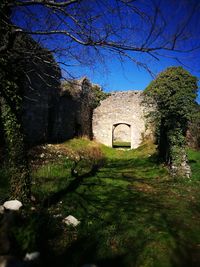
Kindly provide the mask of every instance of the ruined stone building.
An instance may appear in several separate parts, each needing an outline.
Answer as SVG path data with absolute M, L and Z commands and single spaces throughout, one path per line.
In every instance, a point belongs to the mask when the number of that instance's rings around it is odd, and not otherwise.
M 27 144 L 32 145 L 50 142 L 62 142 L 76 136 L 87 136 L 109 146 L 113 146 L 113 141 L 118 140 L 130 142 L 132 148 L 138 147 L 146 133 L 144 111 L 142 104 L 142 96 L 140 91 L 117 92 L 112 94 L 101 102 L 99 108 L 97 106 L 102 96 L 100 86 L 94 85 L 85 77 L 79 80 L 65 81 L 61 81 L 61 70 L 50 52 L 42 47 L 29 36 L 20 35 L 16 38 L 14 46 L 21 54 L 20 58 L 16 58 L 16 68 L 22 67 L 24 75 L 21 80 L 23 95 L 22 126 Z M 2 127 L 0 121 L 0 135 L 2 135 Z
M 142 95 L 142 91 L 124 91 L 122 92 L 114 92 L 107 98 L 101 102 L 101 105 L 94 110 L 93 119 L 93 134 L 95 139 L 100 142 L 108 146 L 112 147 L 115 140 L 130 142 L 132 148 L 136 148 L 139 146 L 146 136 L 150 134 L 150 132 L 147 128 L 145 116 L 145 109 L 142 103 L 143 98 Z
M 54 82 L 49 86 L 39 83 L 33 84 L 34 90 L 30 90 L 28 86 L 24 100 L 24 105 L 23 126 L 25 135 L 28 143 L 31 144 L 35 144 L 49 142 L 62 142 L 74 137 L 85 135 L 92 139 L 92 113 L 93 113 L 91 96 L 88 91 L 92 90 L 92 85 L 87 78 L 85 78 L 75 81 L 62 83 Z
M 100 87 L 91 83 L 86 77 L 79 80 L 65 81 L 61 81 L 61 70 L 50 52 L 42 47 L 30 37 L 22 35 L 17 38 L 15 44 L 18 50 L 26 54 L 26 57 L 22 58 L 20 66 L 23 66 L 25 75 L 21 78 L 23 87 L 23 101 L 22 124 L 26 142 L 27 144 L 32 145 L 51 142 L 62 142 L 77 136 L 87 136 L 111 147 L 115 141 L 129 142 L 132 148 L 137 148 L 147 136 L 152 136 L 152 132 L 148 129 L 145 115 L 146 110 L 142 102 L 143 98 L 142 91 L 131 91 L 113 92 L 105 99 L 100 102 L 102 92 Z M 3 126 L 0 120 L 0 143 L 3 139 Z M 94 93 L 97 88 L 97 94 Z
M 42 47 L 30 37 L 25 35 L 20 35 L 15 39 L 14 48 L 21 53 L 20 56 L 17 54 L 13 54 L 13 64 L 16 69 L 22 68 L 24 74 L 20 77 L 22 97 L 23 101 L 22 106 L 22 112 L 21 116 L 22 122 L 22 127 L 24 134 L 26 143 L 32 145 L 50 142 L 61 142 L 76 136 L 85 135 L 92 139 L 92 124 L 93 102 L 94 94 L 92 94 L 93 90 L 93 86 L 87 78 L 65 82 L 61 82 L 61 70 L 50 52 Z M 3 128 L 1 121 L 0 122 L 0 142 L 4 139 Z

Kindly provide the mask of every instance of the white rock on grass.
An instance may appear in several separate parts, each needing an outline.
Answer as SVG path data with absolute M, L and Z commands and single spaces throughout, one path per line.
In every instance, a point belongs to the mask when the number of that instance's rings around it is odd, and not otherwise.
M 17 211 L 18 210 L 22 207 L 22 203 L 20 201 L 16 200 L 12 200 L 4 202 L 3 207 L 8 210 L 13 210 Z
M 25 261 L 35 261 L 39 259 L 40 255 L 40 253 L 36 251 L 37 252 L 26 253 L 25 257 L 24 258 Z
M 67 217 L 63 219 L 63 222 L 68 225 L 76 226 L 80 224 L 80 220 L 79 222 L 74 216 L 71 215 L 67 216 Z

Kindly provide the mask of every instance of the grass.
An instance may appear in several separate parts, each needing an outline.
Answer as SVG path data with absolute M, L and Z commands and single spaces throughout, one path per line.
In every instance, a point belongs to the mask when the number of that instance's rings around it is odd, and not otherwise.
M 200 180 L 200 152 L 198 151 L 193 150 L 189 149 L 188 148 L 187 155 L 188 153 L 189 163 L 191 167 L 192 173 L 192 178 L 196 180 Z
M 94 263 L 98 266 L 168 267 L 200 266 L 200 187 L 198 173 L 200 162 L 200 153 L 189 150 L 189 157 L 193 174 L 192 180 L 175 180 L 170 178 L 165 167 L 157 163 L 154 144 L 145 144 L 136 150 L 118 150 L 99 145 L 106 157 L 106 164 L 93 176 L 84 179 L 75 190 L 67 193 L 58 204 L 49 208 L 49 212 L 52 216 L 50 229 L 57 229 L 54 234 L 47 236 L 48 251 L 46 261 L 48 266 L 52 266 L 56 263 L 60 266 L 76 266 L 80 266 L 86 263 Z M 56 191 L 60 188 L 64 188 L 71 179 L 66 167 L 61 164 L 58 173 L 54 170 L 47 174 L 45 179 L 40 168 L 34 175 L 35 186 L 33 190 L 38 191 L 37 183 L 43 181 L 44 190 L 43 195 L 50 193 L 44 188 L 49 182 L 52 186 L 51 191 Z M 79 140 L 75 139 L 65 143 L 64 146 L 77 150 L 90 144 L 89 140 Z M 81 224 L 76 228 L 63 226 L 62 219 L 71 214 L 80 220 Z M 66 173 L 65 179 L 61 173 Z
M 131 142 L 119 141 L 114 141 L 113 144 L 113 148 L 131 148 Z
M 191 180 L 177 180 L 169 177 L 166 167 L 157 162 L 155 146 L 151 143 L 147 143 L 134 150 L 118 150 L 101 145 L 86 139 L 73 139 L 61 145 L 51 147 L 57 153 L 53 160 L 46 161 L 46 154 L 37 167 L 34 166 L 32 173 L 33 183 L 32 189 L 37 201 L 36 209 L 37 215 L 42 226 L 39 234 L 40 242 L 38 248 L 42 253 L 45 266 L 65 266 L 78 267 L 88 263 L 93 263 L 98 266 L 141 267 L 195 267 L 200 266 L 200 180 L 199 172 L 200 168 L 200 152 L 188 149 L 188 155 L 193 175 Z M 49 206 L 47 210 L 41 210 L 40 205 L 45 198 L 66 188 L 70 188 L 70 184 L 76 180 L 70 176 L 71 160 L 62 151 L 79 151 L 92 146 L 99 146 L 106 157 L 106 163 L 95 175 L 78 180 L 78 185 L 63 195 L 61 200 L 53 205 Z M 75 228 L 64 224 L 61 220 L 71 214 L 82 222 Z M 3 188 L 7 188 L 6 180 L 1 180 L 0 193 L 5 192 Z

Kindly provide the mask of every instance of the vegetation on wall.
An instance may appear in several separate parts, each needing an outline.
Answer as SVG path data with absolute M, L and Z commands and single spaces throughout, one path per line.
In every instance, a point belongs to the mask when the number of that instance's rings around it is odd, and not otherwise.
M 8 40 L 10 37 L 9 33 L 11 33 L 13 28 L 12 25 L 5 25 L 9 17 L 9 10 L 5 8 L 3 0 L 1 7 L 4 12 L 4 16 L 0 22 L 0 33 L 1 37 L 0 42 L 1 46 L 9 42 L 6 53 L 0 53 L 0 76 L 1 84 L 0 97 L 1 119 L 4 131 L 4 134 L 7 151 L 7 159 L 6 163 L 9 170 L 10 182 L 10 198 L 17 198 L 25 201 L 30 195 L 30 183 L 29 174 L 25 152 L 24 139 L 21 127 L 22 92 L 21 79 L 23 77 L 22 64 L 20 64 L 23 59 L 20 55 L 13 50 L 13 46 L 16 36 L 13 36 L 13 40 Z
M 64 81 L 62 84 L 62 94 L 66 94 L 74 99 L 79 100 L 85 104 L 89 105 L 92 109 L 94 109 L 99 105 L 101 101 L 107 98 L 110 94 L 104 92 L 100 86 L 96 84 L 92 84 L 87 78 L 83 78 L 79 80 L 72 80 Z
M 145 101 L 149 104 L 155 106 L 155 110 L 150 112 L 150 116 L 156 127 L 156 135 L 158 147 L 159 157 L 165 161 L 170 167 L 172 174 L 190 177 L 190 170 L 187 162 L 187 158 L 185 150 L 186 140 L 186 134 L 189 123 L 195 110 L 195 101 L 197 94 L 197 78 L 192 75 L 181 67 L 170 67 L 158 75 L 158 77 L 153 81 L 150 84 L 145 90 Z
M 189 145 L 191 147 L 199 150 L 200 148 L 200 105 L 197 104 L 189 125 L 189 129 L 187 133 L 187 142 Z
M 5 167 L 9 173 L 10 181 L 10 198 L 23 200 L 24 204 L 30 198 L 31 192 L 31 183 L 28 166 L 25 139 L 22 123 L 22 116 L 25 84 L 27 89 L 33 90 L 30 76 L 35 74 L 39 76 L 38 67 L 45 58 L 46 64 L 50 67 L 52 67 L 53 56 L 36 43 L 33 39 L 28 36 L 21 34 L 10 21 L 11 12 L 7 5 L 7 1 L 3 0 L 0 5 L 3 16 L 1 14 L 0 23 L 0 46 L 3 50 L 0 50 L 0 78 L 1 82 L 0 99 L 0 119 L 3 130 L 1 128 L 1 134 L 4 138 L 4 143 L 6 148 Z M 44 82 L 46 81 L 40 75 L 40 79 Z M 42 70 L 45 76 L 45 69 Z M 55 64 L 54 69 L 58 66 Z M 52 77 L 55 79 L 58 77 Z
M 110 95 L 109 93 L 105 93 L 100 86 L 99 86 L 95 84 L 93 84 L 92 87 L 92 92 L 94 96 L 93 99 L 93 108 L 95 108 L 100 105 L 100 102 L 105 99 Z

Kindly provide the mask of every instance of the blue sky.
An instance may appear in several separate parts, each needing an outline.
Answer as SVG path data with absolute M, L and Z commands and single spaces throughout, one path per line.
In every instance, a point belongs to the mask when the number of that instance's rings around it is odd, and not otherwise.
M 105 92 L 117 91 L 136 90 L 144 90 L 154 78 L 150 74 L 149 72 L 141 67 L 136 66 L 133 62 L 127 61 L 121 62 L 115 58 L 108 58 L 102 66 L 94 69 L 83 67 L 78 67 L 74 70 L 74 74 L 78 77 L 86 76 L 94 83 L 100 84 Z M 197 51 L 192 57 L 188 54 L 183 55 L 185 65 L 181 65 L 175 60 L 164 58 L 159 61 L 155 61 L 153 60 L 149 63 L 149 67 L 154 74 L 156 75 L 160 72 L 171 66 L 181 66 L 188 70 L 191 74 L 195 76 L 200 80 L 200 72 L 199 63 L 200 55 L 200 51 Z M 197 102 L 200 103 L 200 91 L 197 98 Z
M 107 92 L 118 90 L 144 90 L 153 78 L 149 73 L 126 58 L 120 60 L 112 53 L 106 52 L 102 47 L 98 48 L 103 54 L 103 60 L 95 54 L 94 48 L 90 49 L 85 48 L 74 42 L 68 37 L 59 35 L 43 36 L 32 35 L 35 39 L 40 41 L 41 44 L 51 50 L 60 47 L 61 49 L 65 47 L 64 55 L 55 55 L 56 60 L 69 64 L 67 71 L 77 78 L 86 76 L 94 83 L 101 85 L 103 89 Z M 135 14 L 130 13 L 126 7 L 121 12 L 121 20 L 116 12 L 108 16 L 103 16 L 101 21 L 101 14 L 105 11 L 103 3 L 112 8 L 117 2 L 113 0 L 89 1 L 83 0 L 88 3 L 88 6 L 84 4 L 80 10 L 85 13 L 77 13 L 77 8 L 70 11 L 73 15 L 77 16 L 86 29 L 86 35 L 92 25 L 92 29 L 95 33 L 95 39 L 104 34 L 102 28 L 108 23 L 112 23 L 116 29 L 123 23 L 124 30 L 110 37 L 112 41 L 116 41 L 126 40 L 128 44 L 139 46 L 151 29 L 150 23 L 144 23 L 143 19 Z M 191 14 L 195 14 L 184 29 L 185 35 L 181 36 L 181 43 L 177 44 L 183 49 L 192 47 L 197 44 L 200 44 L 200 7 L 199 0 L 150 0 L 146 1 L 138 0 L 133 2 L 135 6 L 149 15 L 154 14 L 153 5 L 159 3 L 163 13 L 167 22 L 167 29 L 161 39 L 160 37 L 152 44 L 150 41 L 149 45 L 154 47 L 171 38 L 182 29 L 185 19 Z M 158 60 L 144 53 L 133 53 L 132 56 L 138 61 L 146 63 L 151 71 L 156 75 L 168 67 L 180 65 L 180 63 L 172 59 L 172 57 L 178 57 L 183 64 L 182 66 L 188 70 L 192 75 L 197 76 L 200 80 L 200 49 L 191 53 L 172 53 L 168 51 L 159 50 L 159 53 L 166 55 Z M 32 6 L 25 9 L 17 10 L 13 18 L 14 22 L 21 27 L 32 31 L 44 29 L 54 29 L 55 25 L 60 25 L 61 30 L 65 29 L 66 24 L 59 24 L 58 18 L 53 15 L 48 18 L 48 9 L 45 9 L 41 6 Z M 67 17 L 68 28 L 72 30 L 72 34 L 80 29 Z M 87 24 L 91 13 L 94 15 L 100 15 L 100 20 L 97 20 L 93 25 Z M 159 25 L 163 25 L 163 21 L 160 17 L 155 24 L 158 26 L 155 30 L 159 30 Z M 194 37 L 188 43 L 187 38 L 190 34 Z M 192 10 L 193 4 L 199 8 Z M 79 65 L 79 58 L 83 61 Z M 200 103 L 200 94 L 197 101 Z M 156 31 L 149 40 L 155 36 Z M 88 14 L 86 9 L 90 8 Z M 62 65 L 63 70 L 67 68 Z M 80 14 L 87 14 L 85 17 Z M 126 29 L 132 27 L 130 31 Z M 80 36 L 75 34 L 75 38 Z M 66 76 L 64 72 L 62 76 Z

